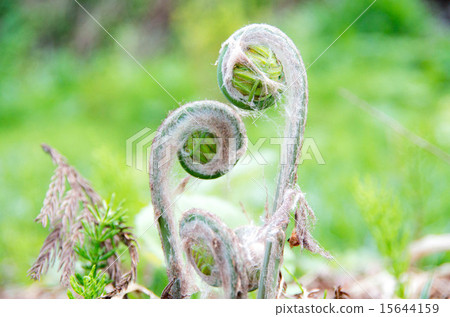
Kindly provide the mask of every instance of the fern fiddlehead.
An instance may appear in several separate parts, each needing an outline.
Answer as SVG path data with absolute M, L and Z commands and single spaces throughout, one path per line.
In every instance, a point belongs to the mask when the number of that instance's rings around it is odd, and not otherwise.
M 246 150 L 246 138 L 244 125 L 237 113 L 228 106 L 215 101 L 199 101 L 184 105 L 173 112 L 169 116 L 161 125 L 153 142 L 150 157 L 150 185 L 153 205 L 165 257 L 169 279 L 176 281 L 172 284 L 171 295 L 175 298 L 181 298 L 187 295 L 189 291 L 189 277 L 182 258 L 182 248 L 177 226 L 176 225 L 168 176 L 176 156 L 183 168 L 191 175 L 202 179 L 211 179 L 219 177 L 229 171 Z M 211 154 L 207 157 L 196 156 L 195 150 L 189 147 L 195 136 L 213 136 L 214 147 L 208 148 L 210 153 L 205 153 L 204 148 L 202 154 Z
M 282 149 L 282 156 L 288 160 L 281 165 L 273 206 L 268 219 L 262 227 L 248 226 L 232 231 L 215 215 L 199 209 L 192 209 L 184 213 L 180 221 L 178 236 L 168 188 L 168 174 L 174 157 L 178 156 L 181 165 L 189 174 L 202 179 L 210 179 L 219 177 L 228 171 L 245 151 L 246 145 L 245 129 L 238 115 L 229 107 L 214 101 L 195 102 L 184 106 L 175 111 L 163 122 L 153 143 L 150 164 L 150 183 L 153 205 L 168 268 L 172 297 L 181 298 L 187 295 L 190 288 L 189 273 L 183 264 L 182 249 L 186 252 L 187 258 L 198 275 L 211 286 L 222 286 L 227 298 L 246 298 L 247 292 L 259 288 L 258 298 L 275 297 L 279 267 L 282 260 L 286 228 L 289 222 L 289 212 L 295 207 L 302 196 L 295 185 L 297 176 L 297 164 L 303 139 L 308 98 L 305 70 L 300 54 L 290 39 L 278 29 L 264 24 L 253 24 L 238 30 L 222 46 L 218 62 L 218 79 L 221 90 L 234 105 L 246 110 L 261 110 L 272 106 L 284 97 L 286 101 L 286 124 L 284 136 L 286 141 Z M 194 139 L 213 139 L 209 144 L 195 144 Z M 230 151 L 230 140 L 234 140 L 235 151 Z
M 297 166 L 303 139 L 303 135 L 306 121 L 308 97 L 306 71 L 300 54 L 293 42 L 282 32 L 277 28 L 263 24 L 253 24 L 238 30 L 223 44 L 218 62 L 218 79 L 219 85 L 225 96 L 235 105 L 243 109 L 260 110 L 269 107 L 281 99 L 282 94 L 285 99 L 285 111 L 286 117 L 284 135 L 284 143 L 282 147 L 281 157 L 288 159 L 280 167 L 277 186 L 271 216 L 279 215 L 284 220 L 277 239 L 267 238 L 263 266 L 261 270 L 258 298 L 267 298 L 275 296 L 279 265 L 282 258 L 282 251 L 284 244 L 284 235 L 288 222 L 289 212 L 277 213 L 286 197 L 288 190 L 294 188 L 297 177 Z
M 242 256 L 242 250 L 237 235 L 230 229 L 216 216 L 208 212 L 197 209 L 192 209 L 184 214 L 180 222 L 180 233 L 184 249 L 185 249 L 188 259 L 195 270 L 205 282 L 212 286 L 219 287 L 223 287 L 225 297 L 230 298 L 244 298 L 247 294 L 248 285 L 247 274 L 245 270 L 246 264 Z

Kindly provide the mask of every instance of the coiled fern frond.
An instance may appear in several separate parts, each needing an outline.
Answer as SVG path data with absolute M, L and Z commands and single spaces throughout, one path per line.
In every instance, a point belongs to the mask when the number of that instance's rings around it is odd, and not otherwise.
M 182 258 L 182 248 L 177 226 L 175 222 L 168 176 L 176 156 L 186 172 L 195 177 L 202 179 L 211 179 L 219 177 L 231 169 L 240 157 L 245 153 L 247 141 L 244 125 L 237 112 L 228 106 L 215 101 L 199 101 L 184 105 L 169 115 L 160 127 L 152 145 L 150 161 L 150 184 L 153 204 L 167 265 L 167 270 L 170 281 L 175 280 L 172 286 L 171 295 L 176 298 L 181 298 L 189 294 L 190 280 Z M 199 146 L 198 151 L 203 150 L 202 155 L 211 154 L 207 160 L 195 161 L 195 148 L 189 148 L 193 137 L 203 135 L 213 136 L 214 150 L 207 153 Z
M 280 165 L 277 188 L 269 217 L 263 227 L 246 226 L 234 231 L 230 229 L 214 214 L 198 209 L 191 209 L 183 214 L 178 228 L 175 223 L 168 182 L 168 173 L 176 156 L 186 172 L 199 179 L 211 179 L 219 177 L 228 172 L 245 152 L 247 142 L 244 125 L 238 114 L 232 107 L 213 101 L 200 101 L 187 104 L 170 114 L 160 127 L 153 144 L 150 162 L 150 183 L 153 205 L 167 264 L 171 298 L 185 298 L 193 288 L 190 270 L 184 266 L 182 253 L 184 249 L 188 261 L 195 272 L 208 284 L 215 287 L 223 287 L 225 296 L 229 298 L 247 298 L 247 292 L 259 288 L 258 298 L 276 298 L 280 265 L 282 261 L 286 229 L 289 223 L 290 211 L 295 210 L 298 222 L 291 238 L 292 245 L 301 245 L 314 252 L 320 250 L 310 235 L 306 221 L 307 215 L 312 213 L 296 183 L 298 163 L 306 120 L 308 97 L 306 71 L 299 52 L 291 40 L 277 28 L 263 24 L 253 24 L 236 31 L 222 46 L 218 61 L 218 81 L 220 89 L 232 104 L 247 111 L 259 111 L 275 105 L 284 104 L 286 119 L 281 157 L 288 159 Z
M 297 178 L 297 169 L 306 121 L 308 97 L 306 71 L 300 54 L 293 42 L 282 32 L 277 28 L 263 24 L 254 24 L 243 28 L 234 33 L 223 45 L 220 54 L 218 66 L 218 79 L 220 88 L 228 99 L 235 105 L 244 109 L 259 110 L 270 106 L 280 101 L 283 94 L 285 101 L 285 129 L 281 157 L 288 159 L 280 167 L 277 188 L 271 213 L 272 218 L 281 206 L 288 190 L 294 189 Z M 259 286 L 259 298 L 275 297 L 279 265 L 282 260 L 282 248 L 284 244 L 284 233 L 288 223 L 289 211 L 281 215 L 284 224 L 279 233 L 281 239 L 276 239 L 279 247 L 274 247 L 273 241 L 266 239 L 265 254 Z M 265 99 L 255 98 L 254 94 L 243 91 L 236 83 L 235 74 L 237 69 L 248 68 L 250 73 L 254 74 L 254 85 L 259 85 Z M 264 57 L 256 56 L 253 52 L 255 47 L 266 53 Z M 273 65 L 267 69 L 266 65 Z

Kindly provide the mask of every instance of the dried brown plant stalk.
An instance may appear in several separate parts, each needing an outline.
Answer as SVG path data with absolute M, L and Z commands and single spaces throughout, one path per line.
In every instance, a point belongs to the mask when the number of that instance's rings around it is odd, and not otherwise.
M 300 196 L 299 201 L 294 213 L 295 221 L 295 227 L 288 241 L 291 248 L 298 246 L 302 249 L 305 249 L 313 253 L 317 253 L 326 258 L 331 259 L 332 257 L 329 253 L 324 250 L 312 236 L 311 233 L 316 220 L 314 212 L 306 201 L 304 193 L 298 188 L 299 196 Z
M 84 235 L 82 222 L 97 224 L 95 217 L 91 214 L 91 209 L 101 205 L 102 198 L 81 175 L 78 171 L 67 163 L 67 159 L 50 146 L 43 144 L 42 149 L 49 154 L 56 167 L 40 213 L 35 220 L 51 230 L 44 243 L 36 260 L 28 272 L 29 276 L 33 279 L 38 280 L 47 272 L 50 266 L 54 264 L 56 259 L 60 260 L 58 269 L 61 273 L 60 283 L 64 286 L 69 286 L 69 279 L 74 274 L 77 257 L 75 250 L 76 245 L 83 243 Z M 136 237 L 126 227 L 114 236 L 114 245 L 122 243 L 126 246 L 131 258 L 131 268 L 129 272 L 121 274 L 119 256 L 115 254 L 108 258 L 106 271 L 113 282 L 114 289 L 111 293 L 120 293 L 136 280 L 138 258 Z M 108 240 L 103 246 L 106 253 L 115 248 L 112 242 Z
M 135 236 L 130 232 L 122 232 L 118 234 L 120 240 L 124 243 L 127 248 L 130 255 L 131 263 L 131 267 L 130 271 L 121 276 L 120 280 L 116 281 L 114 290 L 105 295 L 103 298 L 107 299 L 114 298 L 121 294 L 126 293 L 136 280 L 137 274 L 137 266 L 139 258 L 137 250 L 137 242 Z M 118 258 L 115 259 L 114 264 L 119 263 Z M 109 267 L 112 266 L 108 263 Z

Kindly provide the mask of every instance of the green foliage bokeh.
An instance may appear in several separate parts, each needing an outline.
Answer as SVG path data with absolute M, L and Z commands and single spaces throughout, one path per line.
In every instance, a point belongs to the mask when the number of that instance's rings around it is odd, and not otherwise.
M 216 83 L 215 62 L 222 42 L 237 29 L 249 23 L 262 22 L 275 25 L 290 36 L 301 52 L 308 71 L 310 97 L 306 137 L 314 139 L 326 164 L 307 159 L 299 168 L 299 182 L 319 220 L 314 235 L 321 244 L 338 258 L 367 249 L 376 253 L 376 248 L 360 210 L 364 203 L 355 201 L 355 179 L 369 176 L 386 184 L 405 214 L 412 240 L 431 233 L 437 234 L 449 231 L 450 201 L 449 188 L 450 170 L 448 164 L 413 144 L 363 111 L 341 94 L 342 87 L 396 119 L 408 128 L 445 151 L 450 152 L 450 79 L 449 28 L 429 4 L 418 0 L 378 1 L 316 61 L 318 57 L 372 1 L 220 1 L 202 0 L 180 1 L 133 1 L 80 1 L 142 64 L 180 103 L 208 98 L 226 102 Z M 126 140 L 145 127 L 155 130 L 177 103 L 168 95 L 104 32 L 73 1 L 67 0 L 54 5 L 52 1 L 5 1 L 0 6 L 0 287 L 30 283 L 26 272 L 36 256 L 48 231 L 32 221 L 40 209 L 54 166 L 38 145 L 44 142 L 54 146 L 88 179 L 104 198 L 115 192 L 118 201 L 125 199 L 131 226 L 134 218 L 150 201 L 147 174 L 126 165 Z M 243 175 L 235 186 L 240 189 L 223 198 L 238 206 L 241 200 L 252 218 L 258 222 L 264 208 L 267 193 L 250 179 L 257 178 L 274 191 L 277 160 Z M 143 243 L 141 247 L 140 282 L 158 292 L 167 283 L 162 263 L 157 261 Z M 259 137 L 279 136 L 282 117 L 278 109 L 271 109 L 252 126 L 252 118 L 245 119 L 250 141 L 254 144 Z M 446 255 L 426 264 L 433 266 L 449 259 Z M 264 146 L 270 153 L 276 153 L 277 148 L 266 142 Z M 298 275 L 305 271 L 300 264 L 293 273 Z M 220 196 L 221 190 L 211 190 L 210 194 Z M 294 250 L 296 259 L 301 254 Z

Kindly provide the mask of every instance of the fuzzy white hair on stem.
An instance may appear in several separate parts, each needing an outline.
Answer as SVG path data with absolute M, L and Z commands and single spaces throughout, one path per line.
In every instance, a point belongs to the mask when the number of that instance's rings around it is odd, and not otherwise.
M 150 185 L 155 215 L 165 256 L 170 284 L 165 291 L 170 298 L 185 298 L 193 289 L 191 272 L 184 264 L 182 252 L 186 253 L 188 262 L 197 274 L 208 284 L 215 287 L 223 287 L 225 298 L 247 298 L 247 292 L 259 288 L 258 298 L 275 298 L 279 293 L 279 268 L 282 262 L 287 227 L 290 219 L 290 212 L 294 211 L 297 223 L 290 239 L 290 246 L 300 245 L 310 251 L 326 255 L 311 236 L 309 232 L 314 215 L 297 185 L 297 169 L 306 120 L 308 97 L 306 71 L 300 54 L 293 42 L 277 28 L 264 24 L 252 24 L 237 31 L 222 45 L 218 61 L 218 80 L 220 89 L 231 103 L 241 109 L 259 111 L 284 101 L 285 119 L 284 140 L 295 140 L 294 144 L 283 144 L 281 156 L 288 159 L 287 164 L 281 164 L 273 205 L 263 226 L 245 226 L 233 231 L 212 213 L 198 209 L 191 209 L 183 214 L 178 229 L 174 216 L 173 197 L 169 188 L 168 176 L 176 155 L 186 173 L 201 179 L 211 179 L 219 177 L 229 171 L 246 150 L 245 128 L 236 109 L 214 101 L 200 101 L 187 104 L 170 114 L 160 127 L 152 146 L 150 161 Z M 208 138 L 213 139 L 214 145 L 208 147 L 194 146 L 193 138 Z M 192 148 L 201 150 L 195 162 Z M 185 182 L 180 188 L 187 187 Z

